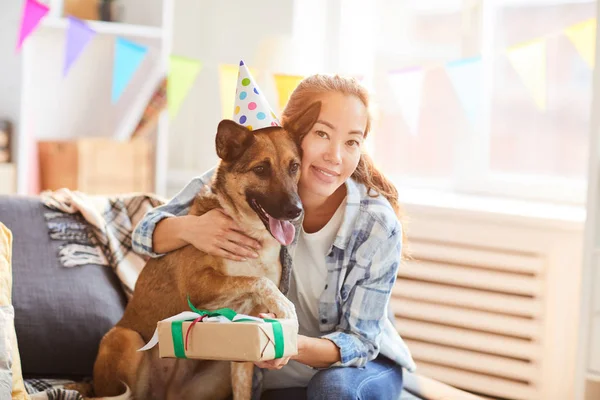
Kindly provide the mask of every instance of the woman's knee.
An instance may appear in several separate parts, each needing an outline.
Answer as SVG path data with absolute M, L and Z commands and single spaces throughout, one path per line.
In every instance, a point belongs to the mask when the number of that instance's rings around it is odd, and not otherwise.
M 350 376 L 351 369 L 338 367 L 319 371 L 310 381 L 307 388 L 307 399 L 312 400 L 329 399 L 351 400 L 359 399 L 356 390 L 356 385 L 352 384 L 352 380 Z

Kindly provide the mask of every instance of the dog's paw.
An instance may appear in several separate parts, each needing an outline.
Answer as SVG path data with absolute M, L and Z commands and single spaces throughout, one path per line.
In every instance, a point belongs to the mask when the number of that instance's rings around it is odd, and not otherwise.
M 292 319 L 297 320 L 297 316 L 294 304 L 283 295 L 279 298 L 275 299 L 274 300 L 273 304 L 270 309 L 278 318 L 285 319 Z
M 293 303 L 283 295 L 274 283 L 266 278 L 260 278 L 257 283 L 256 293 L 260 293 L 260 302 L 267 308 L 269 313 L 275 314 L 277 318 L 293 319 L 297 319 L 295 307 Z

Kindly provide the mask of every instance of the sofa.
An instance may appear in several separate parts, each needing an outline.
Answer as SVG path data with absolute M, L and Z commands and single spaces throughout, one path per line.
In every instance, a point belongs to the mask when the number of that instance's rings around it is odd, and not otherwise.
M 124 311 L 127 300 L 112 269 L 96 265 L 88 265 L 70 268 L 64 267 L 58 261 L 57 254 L 62 242 L 50 238 L 44 214 L 45 209 L 37 196 L 0 196 L 0 221 L 13 232 L 12 269 L 13 279 L 12 303 L 14 307 L 14 322 L 23 376 L 29 392 L 46 389 L 53 384 L 62 384 L 67 380 L 89 380 L 100 340 L 105 333 L 119 320 Z M 476 399 L 477 397 L 434 380 L 415 374 L 406 373 L 403 400 L 429 399 L 434 400 L 458 400 Z M 40 377 L 53 381 L 40 381 Z

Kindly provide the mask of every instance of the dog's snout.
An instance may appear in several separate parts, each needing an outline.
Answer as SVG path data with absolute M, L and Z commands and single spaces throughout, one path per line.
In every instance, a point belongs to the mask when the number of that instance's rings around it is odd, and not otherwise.
M 287 204 L 284 208 L 284 213 L 285 217 L 293 220 L 300 216 L 303 210 L 301 204 L 298 202 L 294 202 Z

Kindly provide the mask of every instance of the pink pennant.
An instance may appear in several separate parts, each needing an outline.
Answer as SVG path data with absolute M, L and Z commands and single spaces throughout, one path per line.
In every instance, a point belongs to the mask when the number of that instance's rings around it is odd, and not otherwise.
M 23 11 L 18 42 L 17 47 L 17 51 L 20 50 L 24 41 L 33 31 L 38 25 L 41 20 L 49 11 L 49 7 L 34 0 L 26 0 Z

